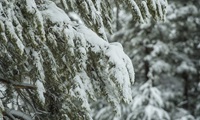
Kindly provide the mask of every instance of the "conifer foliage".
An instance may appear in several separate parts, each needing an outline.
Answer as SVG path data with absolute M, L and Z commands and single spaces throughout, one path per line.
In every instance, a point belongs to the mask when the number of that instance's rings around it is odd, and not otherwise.
M 123 24 L 122 28 L 114 34 L 113 39 L 115 41 L 121 42 L 126 52 L 130 57 L 132 59 L 135 70 L 136 78 L 136 84 L 138 83 L 143 84 L 133 96 L 135 96 L 133 102 L 134 106 L 128 106 L 136 111 L 135 112 L 127 111 L 130 115 L 131 119 L 142 119 L 146 120 L 148 118 L 153 120 L 154 119 L 160 117 L 159 119 L 163 120 L 167 119 L 176 120 L 199 120 L 199 72 L 199 65 L 200 54 L 198 53 L 199 49 L 200 33 L 199 35 L 200 25 L 200 16 L 199 1 L 190 1 L 186 2 L 180 1 L 171 1 L 168 7 L 167 20 L 164 22 L 151 22 L 147 24 L 133 24 L 131 20 L 127 25 Z M 157 110 L 155 109 L 150 109 L 147 113 L 145 108 L 148 108 L 149 105 L 153 105 L 160 112 L 152 112 Z M 139 102 L 146 99 L 147 102 Z M 135 108 L 144 108 L 136 110 Z M 165 103 L 163 104 L 157 104 L 159 103 Z M 157 98 L 153 100 L 152 98 Z M 159 114 L 159 116 L 155 116 Z
M 18 118 L 27 120 L 36 119 L 69 119 L 74 120 L 91 119 L 89 101 L 98 99 L 99 97 L 103 97 L 117 109 L 121 101 L 128 103 L 132 101 L 132 97 L 131 86 L 134 81 L 134 72 L 131 61 L 127 55 L 123 51 L 122 46 L 118 43 L 110 43 L 106 41 L 105 27 L 111 31 L 110 24 L 112 18 L 110 18 L 111 10 L 111 1 L 101 0 L 63 0 L 54 2 L 49 0 L 1 0 L 0 5 L 0 80 L 1 84 L 0 117 L 6 119 L 13 119 Z M 117 3 L 124 3 L 126 2 L 137 21 L 142 21 L 147 17 L 144 15 L 151 15 L 156 19 L 164 19 L 166 1 L 162 0 L 156 0 L 138 1 L 130 0 L 122 1 L 118 0 Z M 79 13 L 82 19 L 87 26 L 78 24 L 70 20 L 67 12 L 71 10 Z

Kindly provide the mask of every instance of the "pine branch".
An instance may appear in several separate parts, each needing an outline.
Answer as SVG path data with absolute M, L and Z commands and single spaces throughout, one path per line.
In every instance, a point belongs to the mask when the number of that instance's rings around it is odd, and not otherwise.
M 5 115 L 10 118 L 14 120 L 17 118 L 19 118 L 25 120 L 33 120 L 30 116 L 20 111 L 6 108 L 4 112 Z
M 37 89 L 37 87 L 33 85 L 25 83 L 20 83 L 15 81 L 9 80 L 7 80 L 0 78 L 0 82 L 5 84 L 9 84 L 13 85 L 16 89 L 35 89 L 33 90 Z

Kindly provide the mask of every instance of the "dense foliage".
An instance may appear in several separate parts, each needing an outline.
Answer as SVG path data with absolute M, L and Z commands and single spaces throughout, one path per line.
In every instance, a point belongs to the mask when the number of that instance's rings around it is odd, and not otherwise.
M 120 22 L 122 28 L 118 31 L 112 36 L 113 41 L 117 41 L 122 43 L 126 52 L 130 57 L 132 59 L 135 70 L 136 76 L 136 83 L 140 84 L 144 84 L 151 83 L 152 86 L 161 92 L 154 92 L 163 99 L 157 98 L 157 100 L 164 102 L 164 106 L 159 106 L 165 110 L 171 117 L 167 119 L 177 120 L 192 119 L 190 120 L 199 119 L 199 84 L 200 56 L 198 52 L 200 48 L 199 47 L 200 36 L 199 32 L 200 28 L 200 14 L 199 5 L 198 1 L 191 2 L 171 1 L 168 8 L 167 19 L 164 23 L 156 22 L 152 21 L 151 23 L 139 25 L 130 23 L 126 24 Z M 148 106 L 148 104 L 139 102 L 137 106 Z M 136 96 L 142 95 L 141 92 L 135 92 Z M 146 120 L 145 115 L 149 115 L 146 113 L 142 115 L 144 120 Z M 155 114 L 152 114 L 150 119 L 154 119 Z M 130 112 L 130 114 L 137 115 L 138 109 L 136 113 Z M 159 113 L 163 115 L 162 110 L 159 110 Z M 121 18 L 117 21 L 124 21 Z M 141 114 L 146 110 L 142 109 Z M 137 103 L 133 101 L 133 105 Z M 139 97 L 135 97 L 136 100 Z M 152 112 L 152 108 L 150 111 Z M 139 118 L 135 118 L 136 120 Z
M 132 85 L 134 81 L 134 73 L 131 60 L 123 51 L 121 44 L 117 43 L 107 43 L 106 30 L 112 31 L 111 26 L 111 16 L 112 10 L 111 3 L 119 4 L 125 4 L 130 10 L 133 15 L 134 21 L 144 22 L 147 18 L 164 19 L 165 14 L 166 0 L 151 0 L 139 1 L 129 0 L 123 1 L 119 0 L 109 2 L 105 0 L 100 1 L 98 0 L 63 0 L 59 1 L 41 0 L 1 0 L 0 5 L 0 80 L 1 84 L 0 116 L 6 119 L 14 119 L 16 118 L 29 120 L 34 119 L 73 119 L 71 120 L 93 119 L 91 113 L 90 102 L 103 97 L 108 103 L 112 105 L 114 116 L 120 116 L 119 104 L 122 102 L 129 103 L 132 101 Z M 78 23 L 72 20 L 69 15 L 73 11 L 80 15 L 81 20 L 83 24 Z

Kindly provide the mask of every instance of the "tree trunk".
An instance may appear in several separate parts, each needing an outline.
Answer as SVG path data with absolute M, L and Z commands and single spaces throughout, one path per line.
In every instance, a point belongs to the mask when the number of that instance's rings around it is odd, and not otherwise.
M 183 95 L 185 99 L 186 103 L 182 106 L 186 109 L 190 108 L 189 107 L 189 84 L 188 75 L 185 71 L 183 74 L 182 72 L 182 77 L 184 80 L 184 88 Z
M 149 69 L 150 65 L 149 64 L 149 60 L 144 60 L 145 76 L 146 79 L 144 80 L 148 81 L 150 79 L 148 75 L 149 73 Z M 151 48 L 150 48 L 146 46 L 145 47 L 145 51 L 144 49 L 145 56 L 149 55 L 151 51 Z
M 120 28 L 119 17 L 119 7 L 117 7 L 116 16 L 116 30 L 117 32 Z

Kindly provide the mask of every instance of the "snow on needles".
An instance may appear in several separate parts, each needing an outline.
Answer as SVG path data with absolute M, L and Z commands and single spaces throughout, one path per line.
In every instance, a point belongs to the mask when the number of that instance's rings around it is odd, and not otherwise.
M 70 23 L 70 18 L 68 16 L 62 9 L 58 8 L 54 2 L 50 2 L 50 0 L 47 6 L 46 4 L 47 10 L 46 8 L 43 12 L 42 10 L 43 17 L 49 18 L 51 22 L 56 23 Z
M 72 101 L 80 101 L 78 106 L 86 110 L 86 111 L 90 111 L 88 99 L 90 97 L 94 97 L 94 99 L 100 97 L 105 97 L 109 101 L 114 104 L 115 108 L 117 109 L 119 102 L 122 100 L 128 103 L 132 100 L 131 86 L 134 82 L 134 71 L 131 60 L 129 58 L 123 51 L 122 46 L 118 43 L 109 43 L 100 37 L 95 33 L 84 25 L 77 24 L 70 21 L 68 15 L 66 14 L 53 3 L 49 3 L 46 7 L 46 9 L 41 11 L 44 18 L 44 20 L 51 20 L 49 21 L 55 25 L 51 27 L 55 33 L 59 33 L 57 38 L 62 38 L 63 44 L 65 44 L 65 48 L 60 50 L 59 54 L 66 54 L 67 56 L 61 56 L 62 62 L 66 62 L 65 64 L 69 66 L 72 72 L 72 80 L 69 80 L 73 83 L 69 89 L 69 96 L 77 99 L 72 99 Z M 56 39 L 52 40 L 54 32 L 48 41 L 53 41 L 60 42 Z M 74 60 L 72 64 L 67 63 L 70 59 Z M 58 45 L 53 44 L 55 48 Z M 55 60 L 55 62 L 60 60 Z
M 131 60 L 129 58 L 123 51 L 121 44 L 117 43 L 110 43 L 100 37 L 94 32 L 84 25 L 77 24 L 71 21 L 67 14 L 61 9 L 56 6 L 53 2 L 46 0 L 41 3 L 36 5 L 34 0 L 26 0 L 26 12 L 30 17 L 24 17 L 23 20 L 18 20 L 17 24 L 19 28 L 16 31 L 13 23 L 8 20 L 5 23 L 5 29 L 9 35 L 7 43 L 3 43 L 1 45 L 10 44 L 16 52 L 10 52 L 9 55 L 13 57 L 14 61 L 7 59 L 2 59 L 3 62 L 7 61 L 13 66 L 21 72 L 20 76 L 31 78 L 31 79 L 35 84 L 37 88 L 37 96 L 40 101 L 33 104 L 48 105 L 44 102 L 47 102 L 59 104 L 59 110 L 65 115 L 74 110 L 80 112 L 87 119 L 91 119 L 89 100 L 93 99 L 102 98 L 102 97 L 112 104 L 116 111 L 120 111 L 119 103 L 122 101 L 129 103 L 132 99 L 131 86 L 134 82 L 134 71 Z M 8 16 L 12 21 L 15 18 L 21 17 L 21 12 L 16 13 L 15 8 L 10 8 L 13 13 Z M 21 25 L 33 26 L 23 30 L 19 30 Z M 19 77 L 15 80 L 23 81 Z M 43 96 L 46 91 L 48 95 Z M 57 99 L 48 99 L 53 97 Z M 45 108 L 50 106 L 42 106 Z M 76 117 L 76 113 L 72 113 Z M 29 19 L 33 20 L 30 23 Z M 100 30 L 104 29 L 103 26 Z M 98 16 L 92 16 L 96 18 Z
M 45 99 L 44 94 L 46 92 L 42 82 L 39 80 L 37 80 L 35 84 L 36 84 L 37 88 L 37 91 L 39 95 L 39 97 L 42 103 L 45 103 Z
M 99 37 L 93 32 L 87 28 L 83 26 L 80 26 L 78 30 L 80 32 L 83 34 L 87 41 L 88 42 L 93 46 L 91 51 L 98 52 L 101 50 L 103 50 L 103 52 L 109 59 L 106 64 L 112 63 L 108 66 L 110 70 L 110 72 L 106 74 L 109 76 L 111 76 L 111 78 L 115 84 L 119 84 L 117 85 L 122 91 L 122 93 L 121 93 L 124 98 L 128 98 L 129 99 L 124 99 L 125 102 L 129 102 L 132 100 L 131 95 L 131 83 L 134 83 L 134 71 L 133 69 L 131 60 L 129 58 L 123 51 L 122 45 L 119 43 L 110 43 L 110 44 Z M 108 81 L 110 79 L 109 77 Z

